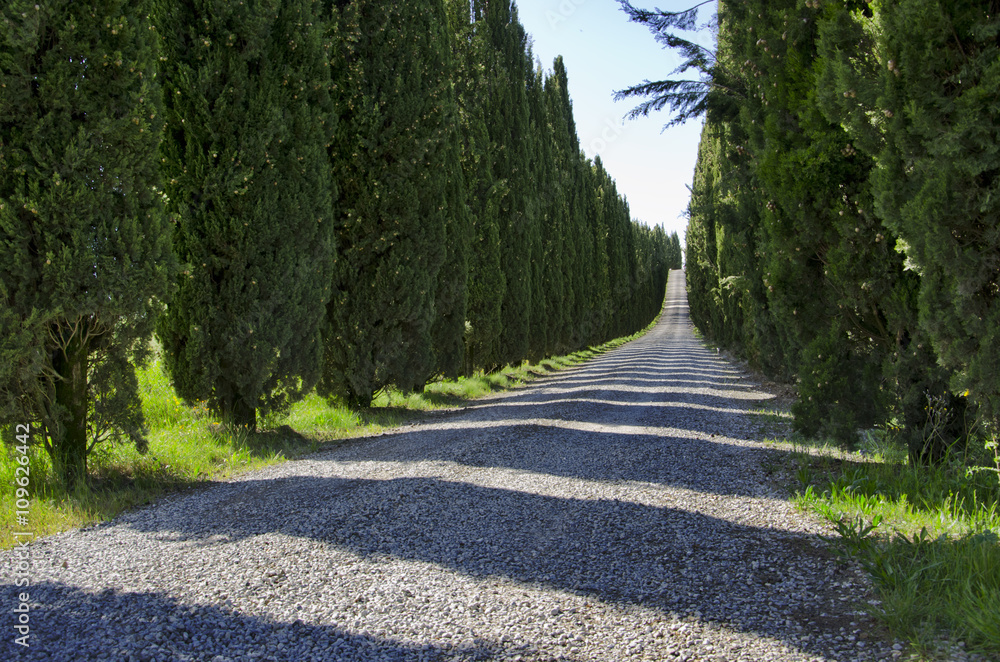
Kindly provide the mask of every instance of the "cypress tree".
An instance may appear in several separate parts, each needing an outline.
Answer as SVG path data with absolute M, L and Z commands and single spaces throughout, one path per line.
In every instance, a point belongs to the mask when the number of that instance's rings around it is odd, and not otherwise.
M 930 406 L 947 409 L 945 431 L 937 436 L 946 443 L 966 437 L 965 394 L 973 401 L 989 435 L 1000 431 L 1000 234 L 997 230 L 1000 205 L 996 192 L 1000 177 L 1000 109 L 996 102 L 1000 89 L 1000 48 L 996 36 L 1000 27 L 999 2 L 931 2 L 927 0 L 903 0 L 878 8 L 878 94 L 875 110 L 885 133 L 873 179 L 876 208 L 887 227 L 899 237 L 898 247 L 905 257 L 907 268 L 919 275 L 919 323 L 932 344 L 941 365 L 950 372 L 950 394 L 943 389 L 926 393 L 941 400 Z M 945 448 L 927 448 L 926 434 L 911 439 L 911 455 L 920 460 L 941 458 Z M 927 349 L 914 341 L 900 351 L 918 359 Z
M 484 112 L 488 88 L 486 79 L 479 74 L 488 58 L 496 57 L 489 50 L 484 31 L 475 29 L 468 2 L 464 0 L 451 0 L 449 7 L 456 61 L 455 88 L 459 106 L 462 143 L 461 161 L 472 228 L 472 237 L 468 265 L 468 289 L 466 355 L 464 371 L 468 374 L 479 367 L 491 371 L 500 366 L 501 306 L 505 292 L 505 278 L 501 268 L 499 202 L 506 193 L 504 183 L 494 178 L 492 168 L 493 157 Z
M 666 239 L 667 243 L 665 260 L 667 269 L 681 269 L 683 266 L 683 252 L 681 246 L 679 236 L 674 232 Z
M 576 185 L 576 196 L 578 211 L 581 222 L 580 253 L 581 269 L 585 272 L 577 278 L 586 281 L 586 287 L 578 291 L 578 311 L 575 324 L 575 330 L 578 347 L 583 347 L 596 343 L 603 322 L 600 309 L 607 287 L 606 256 L 599 251 L 599 242 L 604 238 L 599 233 L 599 193 L 592 162 L 580 151 Z
M 608 340 L 624 335 L 624 330 L 627 326 L 626 317 L 631 291 L 631 264 L 629 258 L 629 243 L 630 217 L 627 207 L 619 196 L 614 181 L 601 164 L 599 173 L 602 180 L 602 216 L 607 228 L 607 242 L 609 293 L 609 298 L 606 303 L 607 317 L 603 340 Z
M 627 325 L 622 330 L 620 335 L 628 335 L 636 331 L 641 327 L 639 314 L 641 307 L 640 301 L 642 284 L 639 266 L 638 234 L 640 225 L 637 219 L 631 218 L 626 199 L 621 198 L 625 211 L 622 215 L 624 236 L 625 264 L 625 276 L 627 280 L 627 294 L 625 302 L 623 318 Z
M 458 75 L 460 54 L 456 52 L 454 36 L 447 10 L 442 0 L 431 3 L 433 14 L 430 19 L 441 26 L 438 40 L 433 43 L 444 77 L 453 84 L 442 91 L 441 156 L 436 177 L 443 182 L 440 193 L 440 209 L 445 215 L 445 244 L 446 254 L 436 283 L 435 319 L 432 331 L 432 340 L 435 359 L 434 372 L 455 379 L 462 370 L 465 357 L 465 339 L 468 310 L 468 282 L 471 247 L 474 229 L 470 208 L 467 202 L 468 187 L 464 179 L 461 119 L 455 88 Z
M 484 76 L 488 79 L 484 111 L 493 156 L 492 171 L 506 194 L 499 199 L 500 232 L 502 265 L 506 285 L 501 309 L 503 322 L 500 341 L 501 363 L 517 363 L 528 356 L 533 305 L 532 261 L 536 226 L 529 201 L 533 190 L 533 183 L 530 179 L 530 118 L 527 94 L 528 79 L 532 74 L 532 63 L 528 54 L 527 36 L 518 19 L 516 5 L 510 0 L 473 0 L 474 16 L 485 36 L 491 57 L 487 58 Z
M 610 234 L 608 219 L 611 206 L 606 199 L 614 193 L 608 185 L 609 181 L 601 159 L 597 156 L 588 171 L 590 196 L 588 216 L 592 219 L 591 230 L 591 237 L 593 244 L 594 263 L 592 272 L 593 278 L 592 292 L 593 296 L 590 307 L 593 328 L 590 334 L 591 343 L 601 343 L 608 339 L 607 332 L 613 302 L 609 246 Z
M 807 43 L 815 42 L 815 97 L 810 103 L 828 119 L 827 136 L 839 136 L 839 154 L 829 150 L 828 161 L 837 168 L 827 168 L 840 183 L 836 188 L 828 184 L 827 202 L 823 205 L 838 232 L 826 251 L 825 287 L 834 289 L 838 315 L 826 324 L 837 337 L 818 337 L 803 356 L 801 397 L 795 419 L 808 425 L 822 416 L 846 426 L 851 435 L 859 423 L 855 412 L 869 411 L 869 417 L 894 415 L 904 422 L 912 459 L 917 463 L 939 459 L 961 430 L 953 430 L 941 435 L 932 433 L 934 414 L 927 409 L 928 393 L 952 400 L 946 406 L 953 412 L 963 411 L 962 399 L 946 396 L 948 372 L 942 369 L 927 334 L 918 324 L 917 292 L 921 281 L 897 249 L 897 236 L 874 205 L 872 183 L 891 168 L 876 168 L 888 126 L 880 104 L 883 71 L 895 78 L 890 68 L 879 64 L 875 58 L 852 57 L 857 50 L 885 55 L 887 47 L 876 43 L 880 32 L 871 6 L 859 5 L 832 8 L 821 13 Z M 881 401 L 881 407 L 873 412 L 869 403 Z M 850 372 L 867 377 L 837 377 Z M 823 142 L 822 135 L 813 135 L 813 142 Z M 939 441 L 926 448 L 928 437 Z M 878 372 L 871 365 L 881 361 Z
M 166 188 L 172 210 L 179 216 L 174 248 L 184 264 L 177 295 L 159 327 L 168 369 L 178 393 L 187 400 L 202 400 L 233 425 L 254 429 L 258 412 L 280 411 L 309 390 L 316 381 L 321 361 L 323 310 L 330 297 L 334 251 L 331 178 L 327 150 L 333 130 L 328 54 L 315 4 L 309 0 L 245 0 L 240 3 L 220 3 L 207 0 L 165 0 L 159 4 L 158 25 L 164 44 L 164 85 L 168 126 L 162 149 Z
M 636 294 L 632 309 L 632 327 L 637 330 L 641 328 L 650 313 L 653 285 L 653 274 L 655 255 L 652 229 L 634 220 L 633 228 L 636 250 L 636 258 L 635 271 L 636 283 L 635 288 Z
M 715 183 L 719 170 L 717 144 L 711 137 L 712 124 L 706 123 L 701 132 L 691 196 L 687 210 L 688 222 L 686 233 L 687 263 L 685 276 L 690 313 L 693 323 L 707 335 L 712 338 L 716 337 L 717 329 L 714 320 L 715 308 L 711 293 L 718 287 L 718 275 L 715 269 L 715 257 L 714 220 L 716 200 Z
M 566 203 L 559 186 L 553 147 L 553 139 L 544 92 L 544 73 L 539 66 L 530 79 L 527 94 L 530 122 L 530 178 L 533 183 L 530 198 L 529 229 L 532 293 L 530 319 L 530 358 L 536 361 L 554 352 L 561 319 L 564 294 L 563 285 L 561 219 Z
M 0 267 L 0 322 L 4 332 L 1 409 L 7 422 L 34 423 L 60 477 L 71 486 L 86 478 L 88 452 L 101 440 L 127 438 L 143 449 L 144 424 L 134 369 L 147 356 L 153 323 L 168 293 L 173 264 L 170 252 L 169 225 L 163 207 L 156 153 L 163 117 L 156 73 L 159 54 L 148 15 L 149 2 L 129 0 L 36 3 L 13 0 L 0 9 L 0 246 L 5 259 Z
M 320 389 L 325 396 L 342 398 L 356 406 L 368 406 L 376 391 L 390 384 L 411 390 L 423 386 L 434 366 L 432 334 L 441 268 L 448 256 L 445 245 L 449 233 L 448 216 L 464 214 L 459 196 L 449 193 L 449 176 L 455 177 L 456 156 L 448 22 L 440 0 L 399 3 L 358 0 L 343 8 L 340 17 L 347 61 L 339 84 L 345 93 L 340 129 L 332 159 L 341 194 L 337 224 L 340 259 L 328 312 L 327 354 Z
M 810 20 L 814 9 L 789 3 L 744 3 L 730 7 L 732 24 L 744 26 L 728 35 L 735 62 L 744 61 L 739 73 L 751 93 L 742 108 L 741 121 L 751 155 L 766 247 L 760 262 L 771 310 L 781 334 L 785 353 L 800 382 L 800 401 L 794 408 L 797 428 L 808 435 L 823 434 L 852 442 L 858 428 L 872 425 L 885 412 L 879 367 L 892 340 L 886 316 L 878 304 L 892 287 L 898 270 L 884 244 L 879 249 L 867 191 L 868 163 L 851 149 L 843 128 L 824 119 L 815 102 L 816 20 Z
M 574 149 L 570 162 L 570 179 L 569 186 L 571 187 L 570 230 L 575 248 L 573 262 L 570 267 L 571 277 L 569 286 L 573 293 L 573 306 L 571 314 L 570 344 L 577 349 L 587 347 L 591 340 L 592 326 L 592 308 L 594 297 L 595 262 L 593 230 L 592 225 L 595 220 L 591 217 L 593 192 L 589 187 L 590 177 L 590 163 L 579 149 L 578 140 L 574 129 L 572 134 Z
M 445 183 L 442 199 L 443 208 L 447 211 L 445 234 L 446 255 L 437 279 L 434 311 L 436 315 L 432 330 L 432 340 L 434 356 L 434 373 L 455 379 L 462 371 L 466 352 L 465 339 L 468 305 L 468 285 L 470 254 L 473 228 L 466 199 L 467 194 L 461 164 L 461 147 L 458 142 L 457 124 L 451 124 L 456 131 L 448 141 L 440 175 L 444 175 Z
M 544 90 L 549 129 L 551 133 L 553 158 L 552 207 L 555 218 L 547 231 L 555 234 L 554 240 L 560 263 L 546 266 L 559 271 L 559 291 L 547 291 L 550 300 L 557 297 L 558 323 L 554 331 L 555 344 L 552 351 L 575 349 L 579 347 L 574 331 L 580 312 L 579 296 L 587 288 L 579 257 L 581 249 L 583 224 L 581 204 L 577 198 L 579 192 L 576 183 L 580 162 L 579 147 L 568 89 L 568 77 L 562 57 L 557 57 L 553 65 L 553 72 L 546 77 Z
M 669 256 L 671 248 L 671 238 L 666 233 L 662 226 L 656 226 L 651 233 L 651 259 L 651 278 L 652 288 L 647 320 L 655 318 L 661 311 L 664 302 L 665 292 L 671 266 L 669 262 Z M 679 251 L 679 240 L 675 232 L 672 237 L 677 241 Z

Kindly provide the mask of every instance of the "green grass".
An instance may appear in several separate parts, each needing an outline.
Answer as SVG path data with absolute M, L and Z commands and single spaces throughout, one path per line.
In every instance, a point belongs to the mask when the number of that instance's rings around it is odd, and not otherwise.
M 859 453 L 836 452 L 807 444 L 790 452 L 788 467 L 799 507 L 818 513 L 833 523 L 838 535 L 833 541 L 840 553 L 857 561 L 872 575 L 879 602 L 869 608 L 873 615 L 884 623 L 893 635 L 908 641 L 919 659 L 948 659 L 949 653 L 942 645 L 963 642 L 965 649 L 993 657 L 1000 656 L 1000 483 L 994 472 L 968 472 L 968 457 L 935 467 L 916 467 L 908 464 L 906 451 L 894 444 L 889 434 L 870 434 Z M 971 458 L 974 464 L 990 464 L 990 457 Z
M 344 439 L 375 434 L 422 416 L 428 411 L 459 407 L 476 398 L 525 384 L 536 378 L 582 362 L 646 333 L 652 324 L 640 333 L 572 354 L 506 368 L 494 373 L 433 382 L 421 393 L 402 393 L 391 388 L 379 394 L 370 408 L 358 412 L 330 403 L 314 393 L 294 405 L 287 414 L 264 417 L 256 434 L 233 434 L 216 421 L 203 403 L 184 404 L 175 394 L 159 358 L 137 372 L 148 432 L 149 450 L 141 455 L 133 446 L 102 444 L 89 457 L 89 481 L 71 493 L 66 491 L 55 477 L 48 455 L 36 444 L 29 453 L 31 504 L 27 527 L 17 525 L 15 489 L 16 450 L 8 444 L 0 445 L 0 485 L 12 486 L 0 492 L 0 550 L 15 545 L 14 531 L 31 531 L 35 538 L 107 520 L 126 510 L 149 503 L 168 493 L 197 488 L 236 474 L 322 450 Z

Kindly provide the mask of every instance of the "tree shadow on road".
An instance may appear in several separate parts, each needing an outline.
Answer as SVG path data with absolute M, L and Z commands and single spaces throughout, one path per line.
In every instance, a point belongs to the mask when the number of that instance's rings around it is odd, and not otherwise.
M 701 620 L 780 639 L 810 654 L 826 654 L 815 634 L 838 635 L 843 622 L 832 616 L 846 607 L 827 587 L 845 569 L 825 560 L 822 546 L 814 536 L 742 524 L 683 509 L 656 507 L 624 500 L 587 497 L 588 485 L 577 485 L 578 497 L 551 496 L 550 491 L 566 492 L 567 487 L 551 476 L 521 477 L 519 489 L 508 489 L 450 480 L 446 471 L 442 476 L 419 476 L 381 480 L 297 476 L 228 484 L 200 497 L 128 517 L 122 524 L 175 542 L 199 540 L 211 546 L 273 534 L 320 542 L 371 559 L 391 557 L 430 564 L 471 577 L 497 577 L 608 602 L 651 609 L 664 614 L 698 614 Z M 814 637 L 809 641 L 791 640 L 787 634 L 798 624 Z M 802 562 L 810 557 L 829 574 L 812 574 Z M 287 582 L 309 582 L 308 576 L 296 577 L 294 566 L 288 568 Z M 236 564 L 228 571 L 240 580 L 242 571 Z
M 14 659 L 23 661 L 76 662 L 83 660 L 224 660 L 235 662 L 250 659 L 273 659 L 291 662 L 307 660 L 334 660 L 348 662 L 408 662 L 455 657 L 465 660 L 490 660 L 503 649 L 499 644 L 482 640 L 450 645 L 412 645 L 374 636 L 354 633 L 338 627 L 312 624 L 298 620 L 284 622 L 242 614 L 225 607 L 185 604 L 170 596 L 155 592 L 137 593 L 109 589 L 95 594 L 56 583 L 44 583 L 30 587 L 31 604 L 29 648 L 18 647 Z M 116 621 L 114 638 L 94 637 L 95 632 L 105 631 L 107 621 Z M 5 604 L 14 604 L 15 593 L 0 589 Z

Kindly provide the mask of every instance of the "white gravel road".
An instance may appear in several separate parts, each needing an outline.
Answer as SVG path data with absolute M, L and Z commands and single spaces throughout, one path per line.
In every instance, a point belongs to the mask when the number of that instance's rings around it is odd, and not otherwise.
M 682 272 L 672 271 L 664 316 L 648 335 L 576 368 L 382 436 L 356 440 L 326 452 L 173 497 L 100 526 L 58 534 L 31 545 L 31 588 L 12 586 L 13 551 L 0 552 L 4 646 L 24 660 L 746 660 L 883 660 L 901 656 L 859 609 L 870 596 L 859 574 L 825 553 L 818 521 L 795 510 L 764 470 L 782 452 L 752 439 L 760 425 L 749 410 L 771 396 L 696 339 L 688 316 Z M 30 590 L 31 647 L 13 645 L 12 610 L 24 590 Z

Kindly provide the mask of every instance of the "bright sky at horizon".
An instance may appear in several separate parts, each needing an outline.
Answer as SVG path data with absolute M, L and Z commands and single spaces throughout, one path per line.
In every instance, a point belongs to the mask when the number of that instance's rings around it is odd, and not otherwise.
M 631 22 L 615 0 L 518 0 L 519 19 L 531 37 L 535 56 L 549 72 L 556 56 L 562 55 L 566 66 L 577 129 L 582 147 L 590 158 L 600 155 L 606 169 L 616 181 L 619 192 L 627 198 L 632 216 L 651 226 L 662 225 L 668 233 L 676 231 L 683 241 L 687 222 L 683 215 L 688 204 L 701 127 L 700 121 L 660 131 L 670 118 L 666 111 L 635 120 L 622 119 L 640 100 L 612 101 L 616 91 L 647 80 L 665 80 L 680 63 L 680 58 L 657 43 L 646 27 Z M 656 6 L 666 11 L 684 10 L 696 3 L 673 0 L 633 0 L 633 6 L 651 9 Z M 702 8 L 698 23 L 706 23 L 716 9 L 713 3 Z M 713 41 L 706 30 L 696 41 L 709 47 Z

